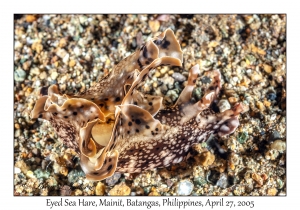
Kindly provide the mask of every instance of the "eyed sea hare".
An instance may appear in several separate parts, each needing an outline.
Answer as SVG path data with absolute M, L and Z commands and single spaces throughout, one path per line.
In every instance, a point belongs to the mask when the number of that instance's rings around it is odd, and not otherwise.
M 147 95 L 139 91 L 139 88 L 147 78 L 152 70 L 159 66 L 165 65 L 174 66 L 182 66 L 183 56 L 180 46 L 172 30 L 168 29 L 157 37 L 144 44 L 134 53 L 123 60 L 113 69 L 111 73 L 85 92 L 77 95 L 63 95 L 59 93 L 57 86 L 50 86 L 48 91 L 41 91 L 42 95 L 36 104 L 31 114 L 32 118 L 42 118 L 49 121 L 65 145 L 72 148 L 80 154 L 81 166 L 89 180 L 102 180 L 113 175 L 115 172 L 134 173 L 153 168 L 162 167 L 181 162 L 187 156 L 189 148 L 196 143 L 205 141 L 210 135 L 215 133 L 221 136 L 228 135 L 235 131 L 239 124 L 238 115 L 243 110 L 241 104 L 236 104 L 233 108 L 220 113 L 215 113 L 210 107 L 212 103 L 217 97 L 221 87 L 221 76 L 219 71 L 215 70 L 207 73 L 206 77 L 209 77 L 211 81 L 202 98 L 197 102 L 193 102 L 192 94 L 200 69 L 198 64 L 190 69 L 187 83 L 174 106 L 163 106 L 163 97 Z

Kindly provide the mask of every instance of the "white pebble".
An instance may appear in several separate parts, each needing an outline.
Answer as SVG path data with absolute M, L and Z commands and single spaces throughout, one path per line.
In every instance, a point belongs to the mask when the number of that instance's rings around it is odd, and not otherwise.
M 21 169 L 17 167 L 14 167 L 14 173 L 16 174 L 21 173 Z
M 194 186 L 190 181 L 184 180 L 179 182 L 177 191 L 178 195 L 190 195 L 192 191 Z
M 275 120 L 277 115 L 276 114 L 272 114 L 270 118 L 270 120 L 273 120 L 271 121 Z

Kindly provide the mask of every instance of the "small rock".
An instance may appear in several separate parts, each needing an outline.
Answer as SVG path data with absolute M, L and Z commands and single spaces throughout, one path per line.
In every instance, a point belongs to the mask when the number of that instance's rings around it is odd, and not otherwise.
M 136 195 L 140 196 L 143 195 L 144 195 L 144 191 L 143 188 L 139 187 L 136 187 L 136 192 L 135 190 Z
M 161 77 L 161 73 L 158 71 L 156 71 L 154 75 L 157 79 L 158 78 Z
M 251 80 L 254 82 L 258 82 L 262 80 L 262 76 L 261 73 L 257 73 L 255 70 L 251 75 Z
M 231 108 L 230 104 L 227 99 L 221 99 L 218 104 L 218 109 L 219 107 L 220 112 L 225 112 L 223 111 L 227 110 Z
M 51 78 L 52 80 L 56 80 L 57 76 L 58 78 L 58 73 L 55 71 L 51 73 Z
M 61 38 L 63 39 L 60 39 L 59 43 L 59 47 L 63 48 L 64 47 L 67 45 L 67 41 L 66 38 Z
M 219 45 L 220 43 L 217 41 L 211 41 L 210 43 L 209 41 L 208 47 L 213 47 L 213 48 Z
M 112 196 L 119 196 L 130 195 L 131 191 L 131 189 L 123 182 L 115 186 L 109 191 L 109 194 Z
M 271 149 L 276 150 L 281 153 L 284 153 L 286 150 L 286 142 L 285 142 L 281 140 L 277 140 L 273 142 L 270 147 Z
M 45 170 L 43 170 L 39 168 L 38 170 L 37 168 L 34 172 L 35 175 L 38 179 L 43 178 L 47 178 L 45 179 L 49 178 L 50 174 L 50 173 Z
M 272 141 L 280 139 L 281 137 L 280 133 L 276 130 L 272 131 L 272 132 L 269 136 L 268 141 Z
M 30 73 L 30 75 L 39 75 L 40 73 L 40 69 L 36 67 L 35 68 L 31 68 Z
M 282 189 L 284 185 L 284 182 L 280 179 L 278 177 L 277 182 L 278 189 Z
M 255 182 L 259 184 L 261 187 L 263 184 L 263 180 L 261 176 L 256 173 L 253 173 L 252 175 L 252 179 L 256 181 Z
M 276 95 L 275 93 L 270 93 L 267 95 L 267 99 L 273 101 L 275 100 L 277 96 Z
M 70 59 L 69 66 L 70 68 L 71 66 L 71 68 L 75 66 L 76 65 L 76 61 L 72 59 L 71 61 Z
M 14 47 L 15 50 L 19 50 L 22 49 L 23 45 L 22 42 L 18 41 L 16 41 Z
M 272 114 L 270 118 L 271 121 L 275 120 L 277 116 L 276 114 Z
M 119 180 L 121 176 L 121 173 L 116 172 L 115 174 L 114 172 L 114 175 L 106 179 L 106 184 L 107 182 L 108 186 L 114 186 Z
M 23 160 L 20 160 L 16 162 L 15 167 L 20 169 L 22 173 L 23 172 L 25 175 L 29 169 L 29 168 Z
M 201 82 L 205 84 L 210 84 L 211 82 L 211 78 L 207 76 L 205 76 L 201 78 Z
M 68 53 L 67 52 L 65 49 L 59 49 L 56 53 L 56 55 L 63 59 Z
M 186 81 L 186 77 L 181 74 L 182 73 L 175 72 L 172 74 L 172 78 L 173 77 L 175 81 L 182 82 Z
M 35 176 L 33 172 L 29 170 L 28 172 L 27 170 L 26 176 L 30 178 L 35 178 Z
M 224 172 L 220 177 L 221 178 L 217 181 L 216 185 L 224 189 L 225 188 L 229 185 L 228 184 L 227 176 Z
M 163 75 L 169 71 L 169 68 L 167 66 L 163 66 L 160 70 L 160 73 Z
M 14 79 L 15 81 L 20 82 L 24 81 L 26 77 L 26 72 L 22 69 L 18 68 L 14 73 Z
M 80 48 L 76 46 L 73 51 L 74 52 L 76 56 L 80 56 L 82 52 L 82 50 Z
M 145 195 L 149 194 L 151 189 L 151 187 L 149 186 L 145 187 L 143 189 Z
M 160 22 L 157 20 L 149 20 L 149 26 L 153 34 L 154 33 L 158 31 L 160 26 Z
M 275 196 L 277 193 L 277 189 L 275 188 L 270 188 L 267 190 L 267 194 L 270 196 Z
M 245 186 L 245 190 L 247 193 L 251 193 L 252 192 L 254 187 L 253 188 L 253 183 L 251 183 L 253 182 L 249 183 Z
M 103 182 L 98 182 L 96 186 L 96 193 L 95 191 L 96 195 L 101 195 L 101 196 L 105 194 L 105 190 L 106 188 L 105 184 L 101 183 Z
M 25 71 L 29 70 L 30 67 L 32 62 L 28 60 L 29 61 L 24 62 L 22 66 L 24 70 L 27 70 Z
M 21 169 L 17 167 L 14 167 L 14 173 L 16 174 L 21 173 Z
M 159 196 L 161 195 L 157 192 L 156 188 L 152 187 L 151 192 L 147 195 L 150 196 Z
M 263 103 L 265 107 L 270 107 L 271 104 L 272 103 L 267 100 L 263 100 L 265 101 Z
M 229 97 L 228 100 L 231 104 L 234 104 L 238 102 L 238 98 L 234 97 Z
M 59 170 L 60 174 L 64 175 L 65 176 L 69 175 L 68 174 L 68 168 L 67 168 L 63 166 L 59 168 L 61 169 Z
M 78 169 L 74 169 L 70 171 L 68 175 L 68 180 L 71 184 L 72 183 L 76 182 L 79 178 L 80 177 L 81 177 L 85 176 L 84 172 L 82 170 Z
M 203 153 L 197 155 L 195 158 L 196 162 L 200 164 L 200 165 L 205 167 L 210 165 L 215 161 L 215 157 L 214 154 L 210 153 L 212 152 L 206 151 L 205 152 L 201 152 Z
M 84 25 L 88 23 L 87 22 L 88 18 L 85 16 L 79 16 L 79 19 L 80 23 Z
M 248 138 L 248 133 L 246 132 L 239 132 L 237 138 L 238 141 L 240 141 L 238 142 L 242 144 L 246 142 Z
M 204 186 L 207 182 L 204 177 L 202 177 L 198 176 L 200 177 L 195 177 L 194 180 L 193 180 L 196 185 L 197 187 L 197 185 L 201 187 L 202 186 Z
M 180 195 L 190 195 L 192 191 L 194 186 L 190 181 L 186 180 L 183 180 L 178 183 L 177 194 Z
M 31 47 L 32 49 L 33 50 L 37 52 L 38 54 L 43 50 L 43 46 L 40 42 L 40 40 L 35 42 L 34 42 Z
M 36 20 L 36 16 L 34 15 L 26 15 L 26 22 L 31 23 L 35 21 Z
M 174 182 L 170 179 L 168 179 L 167 178 L 166 183 L 169 188 L 173 186 Z
M 70 63 L 69 62 L 69 58 L 71 56 L 67 53 L 63 58 L 63 62 L 66 64 Z
M 167 98 L 167 97 L 171 99 L 172 102 L 175 102 L 178 98 L 178 94 L 176 90 L 169 90 L 167 93 L 165 98 Z
M 266 73 L 270 74 L 272 71 L 272 66 L 265 64 L 263 64 L 263 68 Z
M 231 153 L 229 157 L 229 162 L 228 160 L 229 166 L 233 171 L 235 169 L 235 165 L 236 166 L 240 164 L 240 158 L 238 154 L 232 153 Z
M 42 80 L 47 78 L 47 74 L 44 70 L 39 76 L 40 79 Z
M 168 15 L 162 14 L 164 15 L 160 15 L 155 19 L 157 20 L 166 22 L 170 19 L 170 15 Z
M 263 112 L 266 108 L 265 107 L 263 103 L 259 101 L 257 101 L 256 105 L 258 109 L 259 107 L 259 110 Z
M 76 189 L 74 192 L 75 197 L 76 196 L 79 196 L 83 194 L 83 193 L 80 189 Z
M 195 98 L 197 101 L 201 99 L 202 95 L 201 88 L 200 87 L 196 87 L 196 89 L 195 87 L 192 93 L 192 97 L 196 97 Z
M 62 186 L 64 187 L 61 187 L 60 191 L 60 195 L 63 196 L 70 196 L 72 191 L 71 190 L 70 186 L 66 185 Z

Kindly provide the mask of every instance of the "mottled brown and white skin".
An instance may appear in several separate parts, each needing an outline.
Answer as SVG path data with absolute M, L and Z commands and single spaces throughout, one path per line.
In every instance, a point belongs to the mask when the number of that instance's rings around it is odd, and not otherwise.
M 158 37 L 142 46 L 140 50 L 119 63 L 110 76 L 100 81 L 98 85 L 92 88 L 85 93 L 74 97 L 59 94 L 56 86 L 51 86 L 48 91 L 48 95 L 42 96 L 37 102 L 31 114 L 32 118 L 40 117 L 51 122 L 60 137 L 67 146 L 76 150 L 80 155 L 82 168 L 89 180 L 102 180 L 112 175 L 116 172 L 133 173 L 158 167 L 165 167 L 171 164 L 180 162 L 187 156 L 189 148 L 196 143 L 204 141 L 212 134 L 216 133 L 220 136 L 231 134 L 239 125 L 238 116 L 242 109 L 241 104 L 237 104 L 231 109 L 217 114 L 209 107 L 216 98 L 221 88 L 221 76 L 218 70 L 207 72 L 206 76 L 210 77 L 211 81 L 200 101 L 193 103 L 192 94 L 200 70 L 198 64 L 190 69 L 188 82 L 174 106 L 162 107 L 162 97 L 158 96 L 145 95 L 138 90 L 148 76 L 149 72 L 160 65 L 182 66 L 182 55 L 180 47 L 171 30 L 167 30 Z M 103 107 L 98 103 L 104 103 Z M 114 116 L 110 115 L 113 111 Z

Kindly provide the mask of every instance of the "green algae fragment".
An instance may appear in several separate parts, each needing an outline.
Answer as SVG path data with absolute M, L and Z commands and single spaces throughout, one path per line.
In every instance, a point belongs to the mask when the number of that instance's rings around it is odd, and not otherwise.
M 246 132 L 239 132 L 237 138 L 238 141 L 240 141 L 238 142 L 242 144 L 245 143 L 248 138 L 248 133 Z

